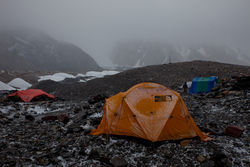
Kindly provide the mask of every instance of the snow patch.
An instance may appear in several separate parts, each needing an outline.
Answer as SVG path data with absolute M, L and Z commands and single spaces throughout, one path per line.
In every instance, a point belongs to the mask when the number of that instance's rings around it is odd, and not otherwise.
M 67 78 L 76 78 L 75 76 L 70 74 L 64 73 L 56 73 L 52 75 L 39 76 L 40 80 L 39 78 L 38 82 L 45 80 L 52 80 L 58 82 L 62 81 Z
M 86 82 L 86 80 L 84 80 L 80 79 L 79 82 Z
M 105 70 L 101 72 L 93 71 L 91 71 L 87 72 L 85 76 L 89 77 L 93 76 L 91 77 L 100 78 L 101 78 L 107 75 L 114 75 L 120 72 L 116 71 L 107 71 Z
M 14 79 L 7 84 L 13 87 L 18 89 L 19 90 L 24 90 L 32 86 L 31 84 L 20 78 L 16 78 Z
M 99 118 L 103 116 L 103 114 L 99 113 L 95 113 L 91 115 L 90 118 Z
M 85 74 L 77 74 L 76 77 L 82 77 L 85 79 L 80 79 L 79 82 L 86 82 L 93 79 L 98 78 L 102 78 L 107 75 L 114 75 L 120 72 L 118 71 L 109 71 L 105 70 L 101 72 L 95 71 L 90 71 Z
M 52 80 L 58 82 L 62 81 L 67 78 L 77 78 L 81 77 L 86 79 L 83 80 L 82 78 L 79 82 L 85 82 L 89 80 L 91 80 L 97 78 L 101 78 L 107 75 L 114 75 L 120 72 L 118 71 L 107 71 L 105 70 L 101 72 L 95 71 L 90 71 L 85 74 L 82 74 L 80 73 L 75 76 L 70 74 L 64 73 L 56 73 L 52 75 L 39 76 L 39 78 L 38 82 L 45 80 Z

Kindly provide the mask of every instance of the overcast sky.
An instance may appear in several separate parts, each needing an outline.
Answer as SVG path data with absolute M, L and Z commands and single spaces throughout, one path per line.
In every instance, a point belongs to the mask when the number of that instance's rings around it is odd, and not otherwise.
M 135 39 L 156 40 L 163 40 L 172 43 L 187 43 L 185 42 L 197 43 L 210 42 L 233 46 L 239 48 L 242 52 L 247 53 L 250 57 L 250 0 L 153 0 L 0 0 L 0 28 L 9 26 L 16 27 L 22 26 L 26 27 L 30 27 L 44 31 L 56 39 L 70 42 L 77 45 L 87 52 L 101 64 L 109 64 L 109 56 L 116 42 L 123 40 Z

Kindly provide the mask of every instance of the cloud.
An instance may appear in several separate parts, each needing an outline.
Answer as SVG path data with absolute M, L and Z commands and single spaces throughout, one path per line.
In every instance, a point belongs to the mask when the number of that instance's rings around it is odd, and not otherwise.
M 250 1 L 246 0 L 211 0 L 207 1 L 193 0 L 183 1 L 185 0 L 89 0 L 0 0 L 0 26 L 5 27 L 18 27 L 22 26 L 35 28 L 46 32 L 57 39 L 71 42 L 77 45 L 86 51 L 96 59 L 100 64 L 108 64 L 109 56 L 116 42 L 123 40 L 130 39 L 161 40 L 172 42 L 195 43 L 210 42 L 231 45 L 240 49 L 244 52 L 250 54 L 249 46 L 250 42 L 250 24 L 249 20 L 250 12 L 249 8 Z

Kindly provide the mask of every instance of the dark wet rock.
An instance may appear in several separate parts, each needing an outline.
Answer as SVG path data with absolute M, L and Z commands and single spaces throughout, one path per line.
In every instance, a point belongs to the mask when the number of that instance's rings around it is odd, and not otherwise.
M 113 157 L 111 160 L 111 162 L 112 166 L 117 167 L 126 167 L 128 164 L 124 158 L 120 157 Z
M 69 121 L 70 120 L 67 114 L 62 114 L 58 115 L 50 115 L 42 117 L 42 120 L 45 121 L 56 121 L 57 120 L 65 124 L 67 124 Z
M 213 160 L 215 165 L 213 166 L 217 167 L 226 166 L 230 165 L 228 163 L 227 157 L 228 158 L 225 153 L 221 151 L 216 149 L 212 156 L 211 160 Z
M 238 90 L 246 89 L 250 89 L 250 75 L 246 75 L 242 74 L 238 76 L 232 76 L 232 77 L 234 80 L 233 89 Z
M 62 123 L 67 124 L 68 123 L 70 119 L 69 119 L 68 115 L 64 114 L 59 115 L 57 116 L 59 121 L 64 122 Z
M 88 113 L 84 111 L 79 113 L 78 113 L 72 118 L 74 122 L 77 122 L 85 120 L 87 118 L 88 114 Z
M 99 95 L 101 94 L 97 95 L 88 100 L 89 104 L 94 104 L 100 102 L 104 102 L 107 97 L 107 96 L 103 94 Z
M 90 109 L 90 107 L 89 103 L 84 103 L 82 106 L 82 108 L 86 110 Z
M 229 135 L 233 137 L 240 137 L 242 134 L 244 130 L 244 128 L 238 126 L 234 126 L 230 125 L 231 126 L 227 126 L 225 130 L 225 134 Z
M 214 167 L 215 166 L 214 161 L 210 160 L 206 160 L 205 162 L 201 163 L 201 167 Z
M 91 150 L 88 156 L 89 159 L 99 159 L 100 155 L 98 151 L 93 149 L 94 150 Z
M 25 119 L 30 121 L 34 121 L 35 120 L 34 116 L 27 114 L 29 115 L 25 115 Z
M 6 150 L 4 149 L 8 148 L 8 143 L 6 142 L 1 141 L 0 144 L 0 151 L 2 150 Z
M 67 132 L 68 133 L 77 133 L 83 131 L 83 129 L 80 125 L 76 124 L 73 124 L 69 126 Z
M 44 121 L 53 121 L 58 120 L 58 117 L 54 115 L 49 115 L 51 116 L 46 116 L 41 119 Z
M 80 107 L 76 107 L 74 110 L 75 115 L 76 114 L 82 111 L 82 108 Z

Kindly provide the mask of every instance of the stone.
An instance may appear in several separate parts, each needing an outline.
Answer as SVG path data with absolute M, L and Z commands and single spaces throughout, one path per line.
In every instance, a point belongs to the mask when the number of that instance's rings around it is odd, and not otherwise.
M 191 141 L 192 140 L 182 140 L 180 143 L 182 147 L 186 147 Z
M 54 121 L 58 119 L 57 116 L 51 115 L 50 116 L 46 116 L 41 119 L 44 121 Z
M 203 162 L 207 159 L 202 155 L 198 155 L 197 158 L 198 161 L 202 163 Z
M 241 91 L 229 91 L 229 95 L 239 96 L 243 94 Z
M 229 90 L 226 90 L 221 93 L 224 95 L 228 95 L 229 94 Z
M 227 126 L 225 130 L 225 134 L 226 134 L 233 137 L 240 137 L 242 134 L 244 130 L 244 128 L 238 126 L 234 126 L 231 125 Z
M 124 158 L 119 157 L 115 156 L 117 157 L 113 157 L 110 161 L 110 163 L 111 163 L 113 167 L 126 167 L 128 164 Z
M 69 122 L 69 118 L 68 115 L 64 114 L 59 115 L 57 116 L 58 120 L 64 123 L 65 124 L 67 124 Z
M 36 119 L 31 115 L 25 115 L 25 119 L 30 121 L 34 121 Z

